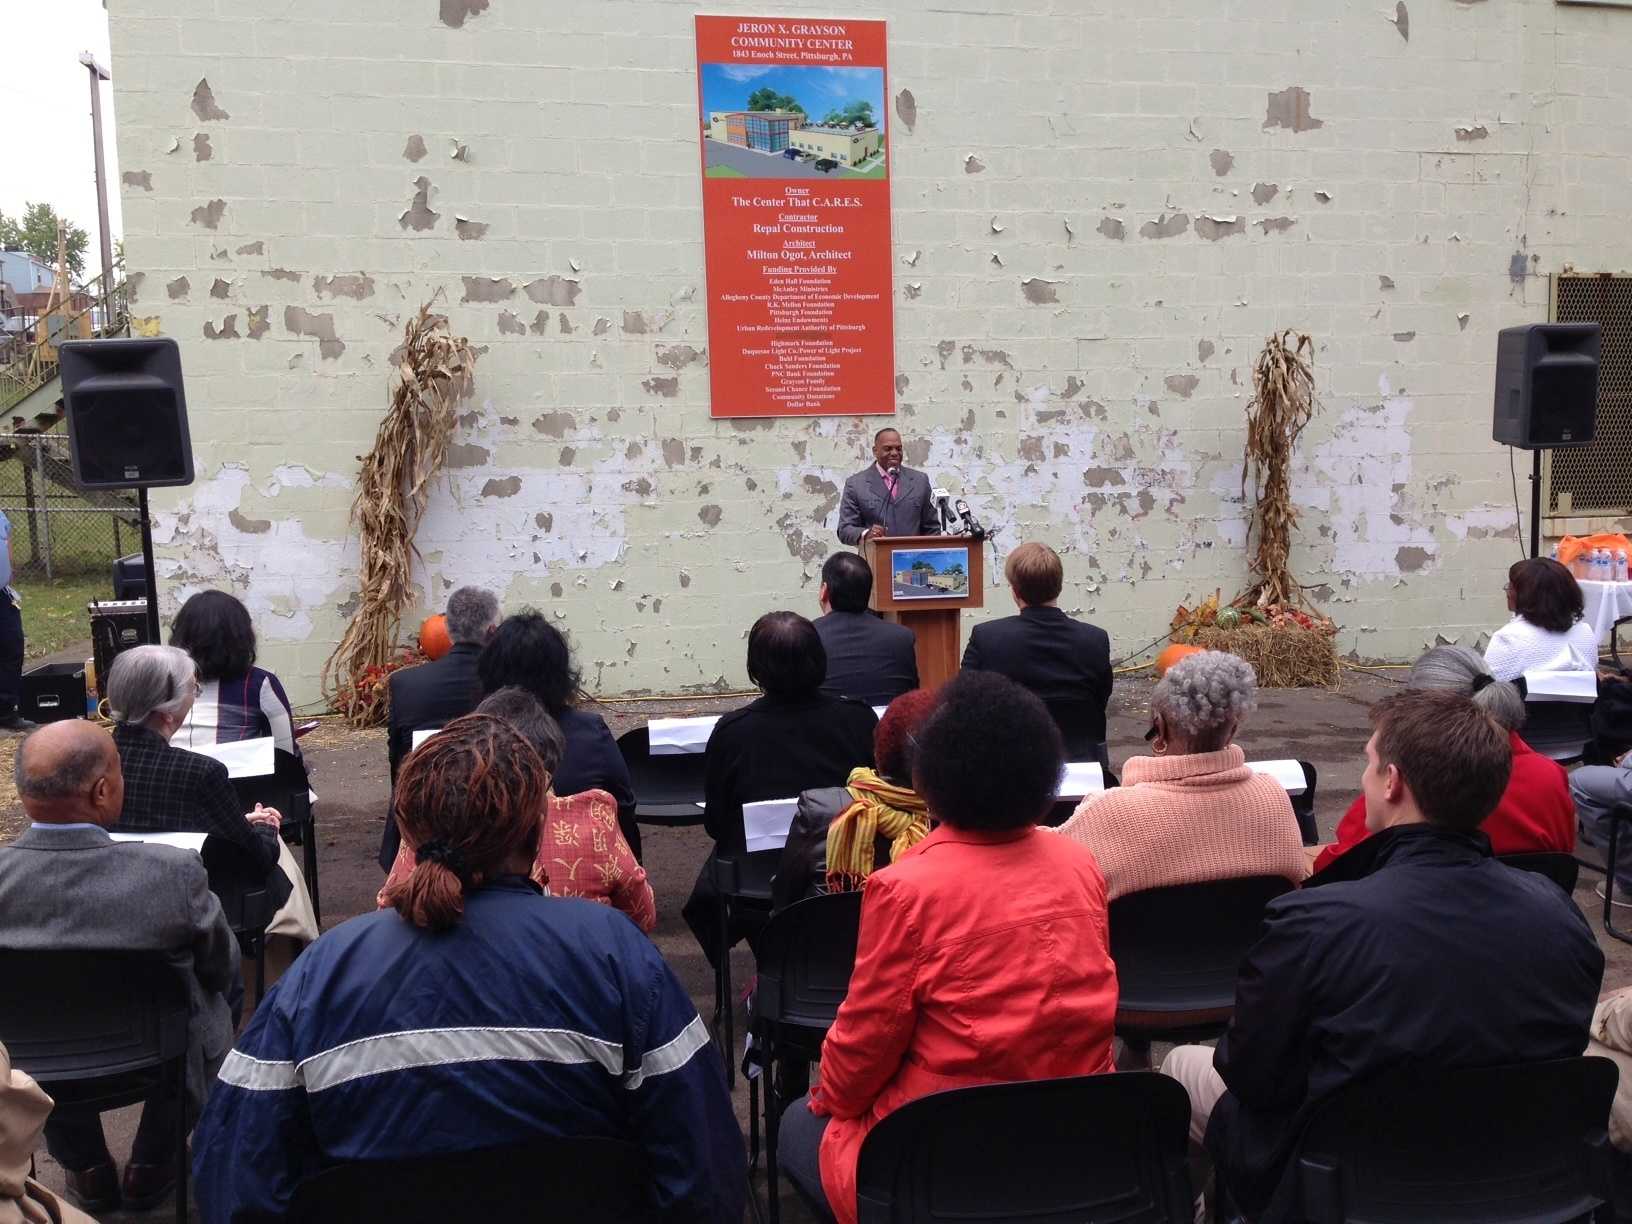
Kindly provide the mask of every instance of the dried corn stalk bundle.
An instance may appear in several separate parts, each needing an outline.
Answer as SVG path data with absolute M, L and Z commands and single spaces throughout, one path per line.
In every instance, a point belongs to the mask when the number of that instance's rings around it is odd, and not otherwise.
M 1243 494 L 1251 477 L 1255 501 L 1249 532 L 1251 584 L 1234 603 L 1247 606 L 1307 606 L 1302 587 L 1291 574 L 1288 559 L 1297 516 L 1290 494 L 1291 463 L 1296 440 L 1315 412 L 1312 337 L 1289 330 L 1269 337 L 1253 368 L 1254 397 L 1249 407 L 1242 485 Z
M 360 541 L 359 603 L 343 636 L 322 668 L 323 693 L 354 726 L 376 725 L 385 719 L 386 677 L 401 658 L 397 643 L 402 613 L 413 597 L 412 565 L 419 552 L 413 540 L 434 479 L 444 464 L 459 401 L 471 392 L 475 355 L 467 339 L 450 335 L 447 318 L 431 314 L 428 302 L 406 326 L 389 407 L 369 453 L 363 459 L 350 517 Z

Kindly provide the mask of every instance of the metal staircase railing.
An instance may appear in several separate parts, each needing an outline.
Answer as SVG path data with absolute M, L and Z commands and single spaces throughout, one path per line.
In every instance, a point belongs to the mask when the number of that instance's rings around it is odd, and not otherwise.
M 32 327 L 33 338 L 24 342 L 21 352 L 0 369 L 0 412 L 10 411 L 39 389 L 51 383 L 59 374 L 57 344 L 64 339 L 95 338 L 129 334 L 128 286 L 117 268 L 111 286 L 100 275 L 69 293 L 67 301 L 38 316 Z

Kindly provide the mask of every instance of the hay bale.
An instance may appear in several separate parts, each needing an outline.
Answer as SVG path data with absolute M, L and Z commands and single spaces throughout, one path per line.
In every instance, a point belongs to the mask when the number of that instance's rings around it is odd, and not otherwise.
M 1294 627 L 1272 627 L 1250 624 L 1228 630 L 1208 626 L 1175 633 L 1172 640 L 1236 654 L 1253 666 L 1260 686 L 1268 688 L 1301 687 L 1338 687 L 1340 671 L 1332 637 L 1320 632 Z

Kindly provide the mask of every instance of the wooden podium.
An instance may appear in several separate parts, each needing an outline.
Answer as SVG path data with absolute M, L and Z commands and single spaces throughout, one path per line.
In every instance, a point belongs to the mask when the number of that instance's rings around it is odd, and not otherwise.
M 908 626 L 915 634 L 917 665 L 921 687 L 933 688 L 953 678 L 961 663 L 960 610 L 984 606 L 984 543 L 970 536 L 924 535 L 865 539 L 860 550 L 872 569 L 874 581 L 871 607 L 883 614 L 885 619 Z

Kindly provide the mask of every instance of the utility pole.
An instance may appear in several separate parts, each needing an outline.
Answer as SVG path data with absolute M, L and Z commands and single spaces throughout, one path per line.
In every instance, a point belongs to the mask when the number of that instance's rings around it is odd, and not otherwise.
M 113 285 L 113 250 L 111 238 L 100 95 L 100 82 L 112 79 L 108 70 L 100 66 L 90 51 L 80 53 L 79 61 L 89 71 L 99 226 L 101 248 L 103 327 L 110 322 Z

